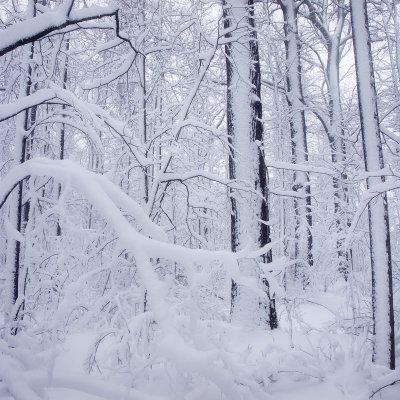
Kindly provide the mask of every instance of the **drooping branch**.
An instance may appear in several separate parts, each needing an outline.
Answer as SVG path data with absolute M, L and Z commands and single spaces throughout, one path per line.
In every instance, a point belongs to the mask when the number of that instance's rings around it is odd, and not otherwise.
M 210 251 L 202 249 L 190 249 L 177 245 L 168 243 L 166 234 L 158 225 L 153 222 L 140 205 L 127 195 L 117 186 L 105 177 L 86 170 L 77 164 L 69 160 L 53 160 L 37 157 L 15 167 L 0 181 L 0 204 L 4 204 L 5 199 L 19 181 L 29 176 L 51 176 L 62 182 L 68 182 L 94 205 L 117 233 L 124 245 L 132 250 L 147 251 L 155 257 L 164 258 L 188 265 L 194 258 L 201 259 L 205 262 L 211 262 L 215 260 L 227 261 L 227 265 L 232 265 L 232 261 L 242 258 L 254 258 L 269 251 L 273 244 L 270 243 L 258 249 L 245 248 L 240 252 L 234 253 L 226 251 Z M 234 269 L 231 273 L 239 280 L 245 284 L 250 285 L 257 293 L 262 294 L 251 278 L 241 276 L 239 270 Z M 141 229 L 140 233 L 131 225 L 123 215 L 121 210 L 130 214 L 135 219 L 137 226 Z

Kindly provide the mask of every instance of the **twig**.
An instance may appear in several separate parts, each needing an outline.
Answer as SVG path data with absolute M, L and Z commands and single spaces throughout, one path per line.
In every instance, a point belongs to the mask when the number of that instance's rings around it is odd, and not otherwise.
M 396 383 L 400 382 L 400 379 L 397 379 L 392 382 L 381 387 L 372 393 L 370 397 L 368 398 L 370 399 L 377 393 L 383 389 L 389 386 L 395 385 Z

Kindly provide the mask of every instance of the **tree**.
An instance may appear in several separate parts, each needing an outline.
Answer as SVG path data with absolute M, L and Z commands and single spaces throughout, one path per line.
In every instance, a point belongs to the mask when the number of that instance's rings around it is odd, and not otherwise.
M 230 146 L 229 161 L 229 178 L 236 181 L 241 185 L 240 190 L 232 190 L 230 194 L 231 208 L 231 249 L 235 252 L 250 244 L 262 247 L 271 242 L 270 236 L 268 200 L 267 172 L 264 159 L 263 144 L 263 135 L 260 67 L 257 36 L 255 28 L 254 2 L 245 0 L 223 1 L 224 27 L 227 32 L 225 36 L 228 42 L 225 46 L 227 82 L 227 122 L 228 138 Z M 234 319 L 244 318 L 254 306 L 255 299 L 233 281 L 231 297 L 232 305 L 231 314 Z M 273 299 L 268 306 L 264 304 L 261 309 L 267 311 L 270 328 L 276 328 L 277 322 Z M 242 263 L 242 269 L 249 275 L 261 275 L 258 267 L 252 259 Z M 263 262 L 272 262 L 272 253 L 270 249 L 263 257 Z M 267 278 L 263 277 L 261 281 L 267 294 L 269 295 Z
M 387 195 L 378 193 L 375 198 L 368 203 L 368 212 L 372 282 L 372 296 L 374 344 L 373 359 L 376 363 L 384 365 L 392 369 L 395 368 L 394 321 L 393 300 L 392 266 Z M 367 8 L 367 2 L 363 1 L 351 1 L 351 12 L 358 95 L 359 106 L 364 155 L 365 168 L 369 175 L 367 179 L 367 188 L 372 191 L 375 186 L 385 181 L 385 177 L 380 175 L 380 171 L 384 168 L 384 163 L 374 76 L 374 69 L 371 50 Z
M 308 162 L 308 155 L 307 138 L 305 116 L 305 107 L 303 95 L 302 78 L 302 72 L 300 54 L 300 42 L 298 32 L 298 9 L 301 4 L 293 0 L 283 0 L 278 2 L 283 12 L 284 22 L 285 43 L 286 55 L 286 96 L 289 109 L 289 116 L 291 140 L 292 160 L 292 164 L 303 164 Z M 309 278 L 309 269 L 313 264 L 313 256 L 312 249 L 313 245 L 312 228 L 311 191 L 309 173 L 307 172 L 295 171 L 293 179 L 293 190 L 298 193 L 298 197 L 295 197 L 294 204 L 296 217 L 295 222 L 295 241 L 294 258 L 299 261 L 295 264 L 294 277 L 301 280 L 303 287 L 307 286 Z
M 346 153 L 346 144 L 344 136 L 340 81 L 340 64 L 343 48 L 346 44 L 346 40 L 342 41 L 342 35 L 345 24 L 347 11 L 343 0 L 333 5 L 333 9 L 329 15 L 323 2 L 313 2 L 306 0 L 305 4 L 308 10 L 308 17 L 317 31 L 319 38 L 322 42 L 327 52 L 327 59 L 326 66 L 323 66 L 327 89 L 327 113 L 329 118 L 325 117 L 323 110 L 314 109 L 326 132 L 331 152 L 331 159 L 333 166 L 339 172 L 332 179 L 334 203 L 335 224 L 337 239 L 338 268 L 346 280 L 349 269 L 350 253 L 343 250 L 344 227 L 349 224 L 347 212 L 348 200 L 348 187 L 346 183 L 347 175 L 345 171 Z M 332 18 L 335 24 L 332 30 Z
M 16 115 L 16 127 L 13 156 L 13 165 L 22 164 L 31 158 L 33 151 L 33 141 L 37 123 L 37 115 L 39 106 L 49 100 L 48 96 L 41 97 L 36 91 L 39 86 L 36 69 L 48 70 L 55 69 L 56 49 L 54 49 L 53 58 L 46 54 L 46 45 L 41 48 L 40 58 L 52 60 L 39 66 L 39 64 L 35 58 L 37 54 L 35 41 L 45 41 L 50 34 L 56 34 L 62 29 L 75 24 L 111 16 L 116 18 L 116 27 L 118 32 L 118 10 L 114 7 L 92 7 L 81 9 L 74 8 L 74 1 L 66 1 L 61 5 L 52 9 L 48 7 L 38 7 L 37 2 L 33 0 L 28 2 L 24 19 L 6 28 L 2 33 L 0 41 L 0 55 L 9 58 L 9 53 L 19 51 L 21 55 L 22 74 L 15 87 L 19 87 L 19 94 L 17 102 L 21 107 L 9 108 L 1 119 L 6 119 Z M 21 245 L 21 238 L 27 226 L 31 210 L 29 197 L 24 200 L 25 188 L 29 186 L 28 181 L 20 181 L 16 186 L 10 202 L 9 219 L 16 235 L 9 235 L 7 242 L 7 270 L 10 276 L 10 290 L 7 308 L 9 320 L 15 323 L 19 318 L 19 313 L 25 309 L 25 292 L 27 281 L 28 269 L 23 260 L 25 255 Z M 67 76 L 62 73 L 63 93 L 69 96 L 64 84 Z M 40 85 L 45 86 L 49 84 L 49 79 L 41 79 Z M 11 334 L 17 334 L 16 324 L 11 329 Z M 63 137 L 65 128 L 62 123 L 61 135 Z M 63 110 L 65 110 L 65 102 L 61 101 Z M 41 89 L 43 94 L 49 89 Z
M 398 251 L 400 216 L 398 212 L 400 180 L 398 92 L 392 83 L 398 82 L 397 43 L 397 1 L 370 2 L 370 27 L 379 115 L 374 134 L 381 129 L 376 158 L 369 149 L 365 158 L 382 160 L 365 172 L 352 51 L 350 8 L 348 0 L 228 0 L 222 1 L 118 0 L 119 12 L 114 7 L 101 9 L 108 18 L 90 19 L 98 12 L 81 1 L 4 0 L 0 6 L 1 47 L 11 49 L 0 58 L 0 356 L 8 366 L 0 366 L 1 392 L 18 398 L 21 390 L 33 399 L 60 384 L 111 398 L 186 398 L 263 399 L 280 388 L 280 379 L 319 382 L 345 359 L 364 369 L 360 375 L 370 377 L 370 364 L 364 362 L 368 328 L 372 327 L 370 263 L 372 253 L 376 340 L 383 337 L 380 322 L 391 323 L 377 299 L 386 257 L 375 258 L 376 252 L 385 252 L 374 224 L 370 242 L 366 208 L 384 199 L 371 225 L 383 215 L 387 225 L 378 225 L 379 233 L 391 230 L 394 306 L 395 317 L 400 304 Z M 115 383 L 90 384 L 91 377 L 63 375 L 50 347 L 59 338 L 81 331 L 94 343 L 88 350 L 87 370 Z M 279 332 L 264 332 L 277 326 L 275 302 L 282 328 Z M 350 242 L 354 256 L 351 265 L 344 253 Z M 349 229 L 347 220 L 356 204 L 360 204 Z M 365 67 L 363 84 L 370 82 L 370 69 Z M 337 270 L 348 268 L 348 280 Z M 353 375 L 349 373 L 348 384 L 354 389 Z M 365 137 L 371 123 L 365 119 Z M 19 245 L 18 266 L 14 254 Z
M 92 6 L 88 8 L 78 9 L 74 9 L 74 0 L 68 0 L 59 6 L 38 15 L 33 15 L 26 19 L 10 26 L 4 31 L 0 40 L 0 56 L 3 56 L 17 48 L 24 45 L 41 39 L 52 33 L 69 26 L 74 25 L 88 21 L 95 20 L 108 16 L 113 16 L 117 20 L 118 9 L 115 7 L 108 7 Z

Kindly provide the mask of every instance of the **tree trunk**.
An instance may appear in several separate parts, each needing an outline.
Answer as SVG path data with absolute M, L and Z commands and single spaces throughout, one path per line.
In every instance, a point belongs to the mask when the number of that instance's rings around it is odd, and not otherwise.
M 9 310 L 10 314 L 10 320 L 17 321 L 20 313 L 24 309 L 25 305 L 24 295 L 25 289 L 25 284 L 22 285 L 20 276 L 22 255 L 20 238 L 9 238 L 7 246 L 7 268 L 11 275 L 12 287 Z M 26 134 L 30 125 L 34 124 L 36 119 L 36 106 L 25 111 L 19 115 L 16 122 L 17 128 L 14 153 L 14 164 L 21 164 L 30 158 L 30 150 Z M 23 205 L 24 179 L 17 186 L 11 199 L 12 203 L 10 206 L 10 223 L 15 228 L 17 233 L 23 233 L 29 218 L 30 202 L 28 199 Z M 29 96 L 32 91 L 32 68 L 30 62 L 32 61 L 34 53 L 34 43 L 29 46 L 29 53 L 25 57 L 24 64 L 26 67 L 27 79 L 25 83 L 25 87 L 21 86 L 21 96 Z M 16 324 L 11 330 L 11 334 L 15 335 L 18 332 Z M 21 301 L 17 304 L 18 297 L 21 297 Z M 32 130 L 31 136 L 34 134 Z
M 283 13 L 284 23 L 286 58 L 286 67 L 287 71 L 286 78 L 286 96 L 289 109 L 289 118 L 291 134 L 292 164 L 304 164 L 308 162 L 308 155 L 303 95 L 301 74 L 302 74 L 300 58 L 300 44 L 298 35 L 297 16 L 298 6 L 294 0 L 279 1 Z M 313 240 L 311 231 L 312 227 L 311 202 L 310 181 L 308 173 L 296 171 L 294 175 L 293 190 L 304 196 L 304 198 L 296 198 L 294 202 L 295 214 L 295 241 L 294 258 L 299 261 L 295 264 L 294 275 L 295 279 L 301 280 L 303 287 L 306 287 L 309 281 L 309 267 L 313 265 L 313 259 L 312 250 Z
M 373 356 L 374 362 L 395 369 L 394 324 L 391 253 L 387 197 L 385 192 L 371 200 L 368 206 L 372 279 L 372 295 L 374 347 Z M 363 143 L 365 166 L 367 172 L 379 172 L 384 166 L 377 105 L 373 63 L 372 59 L 366 1 L 351 1 L 351 11 L 353 35 L 360 117 Z M 367 178 L 367 184 L 368 190 L 385 181 L 384 177 L 377 176 Z
M 331 16 L 317 11 L 315 3 L 308 0 L 304 0 L 309 12 L 308 17 L 320 34 L 328 55 L 326 71 L 325 72 L 327 87 L 328 103 L 329 123 L 322 123 L 326 131 L 331 152 L 331 160 L 335 167 L 339 172 L 332 178 L 333 194 L 333 201 L 335 220 L 335 233 L 338 237 L 337 240 L 338 270 L 344 277 L 346 281 L 351 261 L 351 253 L 343 251 L 343 235 L 345 225 L 349 226 L 351 222 L 348 216 L 348 189 L 346 184 L 347 176 L 345 171 L 346 151 L 346 144 L 344 140 L 344 133 L 342 119 L 342 112 L 339 71 L 340 67 L 340 52 L 342 33 L 345 20 L 345 12 L 344 1 L 340 0 L 335 6 L 336 22 L 335 30 L 330 29 L 331 21 Z M 325 3 L 319 3 L 319 10 L 323 9 Z
M 146 88 L 146 59 L 144 54 L 137 54 L 137 68 L 139 81 L 138 88 L 138 128 L 139 134 L 145 148 L 147 145 L 147 106 L 146 95 L 147 97 Z M 145 166 L 142 167 L 143 173 L 143 197 L 144 203 L 148 203 L 149 193 L 149 168 Z M 137 3 L 140 8 L 138 19 L 140 30 L 145 30 L 145 17 L 144 13 L 145 7 L 145 0 L 142 0 Z M 145 152 L 145 156 L 147 157 L 149 153 Z
M 59 159 L 62 160 L 65 158 L 65 124 L 62 122 L 60 132 L 60 139 L 59 144 L 60 146 Z M 63 62 L 62 68 L 63 74 L 62 78 L 63 86 L 62 84 L 63 89 L 67 89 L 68 75 L 68 56 L 66 53 Z M 61 226 L 58 220 L 56 230 L 56 236 L 61 236 Z M 58 184 L 57 199 L 59 199 L 61 194 L 62 189 L 61 184 Z M 68 52 L 70 47 L 69 37 L 66 41 L 66 46 L 65 51 Z M 61 107 L 63 111 L 66 109 L 66 105 L 63 104 Z M 66 115 L 61 115 L 64 117 Z
M 229 161 L 229 178 L 245 184 L 247 187 L 240 190 L 231 190 L 231 245 L 232 251 L 238 251 L 250 243 L 254 246 L 260 247 L 270 242 L 270 228 L 267 222 L 269 218 L 268 202 L 267 173 L 262 149 L 263 139 L 260 69 L 257 37 L 255 29 L 253 0 L 228 0 L 223 2 L 224 28 L 233 30 L 225 35 L 229 42 L 225 45 L 227 74 L 227 125 L 230 148 Z M 263 300 L 257 300 L 249 290 L 232 281 L 231 302 L 231 316 L 233 320 L 248 319 L 258 314 L 257 320 L 268 320 L 271 328 L 277 327 L 277 322 L 273 298 L 270 302 Z M 240 266 L 243 273 L 260 278 L 258 263 L 253 260 L 242 261 Z M 262 277 L 259 285 L 269 294 L 268 281 Z M 270 250 L 264 257 L 263 261 L 272 262 L 272 254 Z

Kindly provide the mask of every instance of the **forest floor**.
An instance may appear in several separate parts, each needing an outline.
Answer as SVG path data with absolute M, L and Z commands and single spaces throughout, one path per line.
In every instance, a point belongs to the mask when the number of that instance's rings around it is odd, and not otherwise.
M 263 330 L 247 330 L 236 327 L 230 327 L 218 333 L 227 353 L 232 355 L 232 365 L 226 364 L 233 370 L 239 366 L 248 370 L 245 376 L 252 376 L 261 390 L 241 391 L 242 398 L 248 400 L 258 399 L 289 400 L 367 400 L 378 389 L 388 383 L 400 378 L 399 370 L 392 372 L 369 362 L 370 345 L 361 332 L 358 336 L 349 334 L 343 324 L 338 325 L 338 320 L 345 321 L 348 313 L 345 297 L 338 290 L 291 306 L 291 319 L 286 306 L 280 310 L 280 328 L 272 332 Z M 157 371 L 156 367 L 135 382 L 135 392 L 128 392 L 127 387 L 132 386 L 129 374 L 111 372 L 105 368 L 96 370 L 91 377 L 86 376 L 88 349 L 93 348 L 95 332 L 86 331 L 68 335 L 62 344 L 41 365 L 40 358 L 21 361 L 29 346 L 12 357 L 0 353 L 0 400 L 33 400 L 41 399 L 52 400 L 97 400 L 101 399 L 124 400 L 129 399 L 146 400 L 162 398 L 172 400 L 222 400 L 227 398 L 214 385 L 206 384 L 204 379 L 189 379 L 184 372 L 179 380 L 171 370 L 171 375 Z M 395 400 L 400 399 L 400 382 L 381 390 L 374 395 L 372 399 Z

